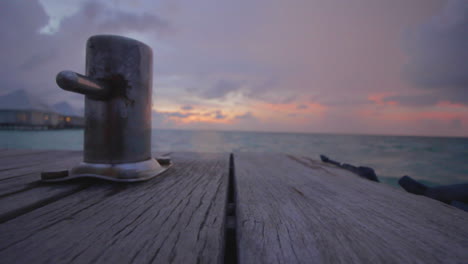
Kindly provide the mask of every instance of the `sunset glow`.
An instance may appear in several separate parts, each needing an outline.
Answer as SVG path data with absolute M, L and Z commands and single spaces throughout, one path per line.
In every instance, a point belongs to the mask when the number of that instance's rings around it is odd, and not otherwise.
M 467 48 L 468 6 L 464 0 L 375 1 L 371 0 L 341 2 L 334 0 L 302 1 L 261 0 L 221 2 L 213 0 L 191 1 L 128 1 L 81 0 L 71 1 L 33 0 L 29 1 L 2 1 L 0 9 L 3 13 L 1 26 L 5 32 L 12 25 L 23 25 L 3 36 L 2 43 L 1 95 L 20 89 L 24 89 L 50 104 L 67 101 L 77 109 L 83 109 L 83 98 L 69 93 L 58 93 L 54 79 L 57 72 L 63 69 L 84 73 L 86 40 L 94 34 L 116 34 L 138 39 L 152 47 L 154 55 L 153 90 L 153 128 L 182 129 L 271 131 L 458 136 L 468 136 Z

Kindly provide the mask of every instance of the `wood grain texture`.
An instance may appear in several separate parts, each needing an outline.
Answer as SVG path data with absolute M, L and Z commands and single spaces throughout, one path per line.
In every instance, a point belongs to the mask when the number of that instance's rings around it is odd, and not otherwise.
M 176 153 L 172 155 L 174 166 L 162 175 L 146 182 L 130 184 L 96 181 L 89 187 L 1 224 L 0 257 L 3 263 L 184 263 L 218 263 L 222 261 L 224 238 L 224 223 L 228 176 L 229 154 Z M 60 186 L 51 183 L 51 187 Z
M 33 155 L 41 153 L 47 152 L 47 150 L 37 150 L 19 149 L 0 149 L 0 158 L 17 156 L 28 155 Z
M 0 170 L 0 223 L 4 222 L 66 196 L 90 186 L 86 183 L 78 183 L 71 184 L 67 183 L 53 186 L 49 184 L 44 184 L 40 182 L 40 175 L 41 171 L 56 170 L 64 170 L 70 168 L 82 160 L 82 156 L 81 152 L 73 151 L 44 151 L 39 153 L 32 151 L 33 155 L 26 155 L 26 152 L 21 155 L 17 155 L 14 151 L 12 156 L 5 156 L 4 159 L 12 159 L 9 166 L 14 166 L 14 169 L 4 170 Z
M 311 160 L 283 155 L 236 153 L 234 157 L 237 198 L 237 235 L 239 258 L 239 263 L 468 263 L 468 213 L 425 197 L 413 195 L 389 186 L 363 179 L 346 171 Z
M 56 157 L 57 153 L 61 152 L 66 153 L 75 152 L 77 151 L 67 151 L 45 150 L 28 150 L 31 152 L 25 152 L 11 151 L 7 151 L 7 155 L 0 158 L 0 172 L 2 172 L 28 167 L 33 167 L 37 165 L 42 161 L 47 160 L 47 156 Z
M 44 151 L 27 155 L 13 155 L 0 158 L 0 181 L 15 177 L 37 172 L 42 170 L 57 169 L 65 169 L 73 165 L 77 162 L 81 161 L 82 152 L 76 151 L 60 151 L 55 150 L 51 151 Z M 71 157 L 75 160 L 70 160 Z

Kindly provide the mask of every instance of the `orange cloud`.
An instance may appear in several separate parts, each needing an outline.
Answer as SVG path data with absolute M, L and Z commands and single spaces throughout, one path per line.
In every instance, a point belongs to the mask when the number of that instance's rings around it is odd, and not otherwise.
M 429 120 L 450 121 L 456 119 L 466 119 L 466 115 L 465 117 L 456 113 L 444 112 L 426 111 L 428 112 L 406 113 L 394 113 L 386 115 L 386 118 L 391 120 L 400 121 L 410 121 L 425 120 Z
M 202 106 L 181 106 L 171 105 L 162 110 L 158 110 L 153 107 L 154 111 L 165 119 L 171 121 L 177 125 L 181 125 L 201 123 L 214 124 L 232 124 L 238 121 L 242 117 L 246 116 L 246 112 L 237 111 L 232 111 L 228 109 L 219 110 L 218 108 Z M 253 116 L 250 110 L 248 115 Z
M 172 112 L 168 111 L 158 112 L 163 115 L 168 119 L 175 122 L 177 124 L 203 123 L 209 123 L 228 124 L 233 122 L 228 116 L 218 110 L 216 111 L 189 111 L 191 112 L 185 111 L 174 111 Z
M 258 108 L 261 109 L 271 112 L 282 112 L 290 114 L 297 113 L 312 113 L 321 114 L 327 110 L 327 106 L 317 103 L 312 103 L 298 104 L 294 103 L 282 104 L 278 104 L 264 103 L 258 105 Z
M 423 110 L 415 111 L 402 108 L 398 108 L 392 111 L 377 111 L 369 109 L 364 109 L 359 112 L 361 117 L 374 119 L 376 118 L 382 121 L 399 122 L 414 122 L 424 120 L 432 120 L 448 122 L 457 119 L 464 123 L 468 124 L 468 112 L 452 111 L 444 111 L 435 109 Z
M 436 106 L 446 108 L 458 109 L 467 110 L 468 108 L 468 106 L 466 105 L 461 104 L 457 103 L 453 103 L 448 101 L 439 101 Z
M 393 106 L 398 105 L 398 102 L 394 101 L 384 101 L 384 98 L 388 97 L 392 95 L 392 93 L 375 93 L 377 94 L 372 94 L 368 95 L 367 99 L 378 105 L 388 105 Z
M 190 115 L 192 116 L 185 117 L 179 118 L 181 117 L 170 117 L 170 119 L 174 121 L 176 124 L 180 123 L 180 124 L 201 123 L 222 124 L 228 124 L 232 123 L 232 119 L 218 119 L 210 115 L 211 116 L 201 115 Z

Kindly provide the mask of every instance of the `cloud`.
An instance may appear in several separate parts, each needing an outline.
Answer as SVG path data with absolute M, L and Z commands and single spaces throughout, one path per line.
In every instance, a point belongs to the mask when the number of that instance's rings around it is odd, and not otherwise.
M 434 103 L 440 100 L 449 100 L 453 102 L 468 104 L 468 35 L 467 31 L 468 25 L 468 2 L 465 0 L 448 0 L 444 9 L 438 14 L 414 30 L 410 31 L 407 37 L 407 41 L 406 50 L 411 59 L 405 68 L 405 73 L 408 79 L 420 87 L 425 88 L 433 94 L 431 95 L 404 97 L 398 98 L 403 102 L 407 103 L 422 104 Z
M 394 102 L 400 105 L 405 106 L 416 107 L 433 106 L 441 102 L 446 101 L 468 105 L 468 99 L 466 93 L 468 93 L 467 88 L 453 88 L 445 87 L 444 89 L 440 89 L 432 91 L 424 91 L 421 93 L 414 95 L 398 95 L 390 96 L 382 98 L 382 102 L 386 102 L 389 103 Z
M 234 92 L 238 90 L 242 87 L 242 82 L 235 81 L 229 80 L 223 80 L 225 79 L 217 81 L 212 87 L 211 87 L 200 94 L 203 98 L 210 99 L 219 99 L 224 98 L 230 93 Z
M 222 111 L 218 110 L 214 112 L 214 118 L 217 119 L 225 119 L 227 116 L 222 113 Z
M 308 106 L 304 104 L 300 104 L 296 106 L 296 109 L 301 110 L 309 108 L 308 107 Z
M 118 34 L 138 39 L 153 47 L 155 56 L 154 67 L 155 106 L 172 111 L 154 114 L 155 123 L 169 126 L 188 125 L 183 128 L 208 127 L 209 122 L 224 129 L 234 129 L 331 131 L 340 132 L 352 129 L 356 132 L 374 131 L 376 120 L 356 122 L 357 112 L 368 107 L 386 108 L 367 98 L 369 94 L 388 93 L 379 99 L 383 105 L 399 101 L 392 111 L 403 105 L 419 106 L 437 104 L 441 101 L 466 103 L 466 88 L 462 81 L 467 59 L 460 46 L 466 47 L 466 40 L 458 34 L 466 23 L 466 13 L 462 12 L 462 1 L 448 0 L 458 8 L 449 8 L 427 22 L 428 17 L 440 12 L 442 0 L 389 1 L 353 0 L 344 6 L 337 0 L 324 1 L 282 0 L 222 1 L 211 0 L 189 1 L 108 1 L 102 0 L 74 2 L 73 12 L 66 11 L 67 4 L 62 4 L 59 27 L 41 35 L 39 30 L 58 17 L 49 9 L 46 13 L 36 0 L 24 1 L 0 1 L 0 27 L 2 38 L 0 53 L 0 89 L 4 92 L 24 88 L 52 104 L 66 100 L 79 109 L 83 104 L 83 96 L 59 90 L 55 82 L 57 72 L 66 69 L 84 73 L 86 40 L 94 34 Z M 407 36 L 406 54 L 402 51 L 401 31 L 427 20 Z M 406 71 L 413 83 L 401 79 L 401 67 L 410 58 Z M 59 1 L 41 1 L 48 6 L 56 6 Z M 466 132 L 466 119 L 460 119 Z M 295 118 L 286 116 L 298 112 Z M 417 88 L 415 83 L 428 89 Z M 402 125 L 401 131 L 409 129 Z
M 26 59 L 23 63 L 19 65 L 19 70 L 28 71 L 33 70 L 39 68 L 43 65 L 54 59 L 57 54 L 55 49 L 46 49 L 41 53 L 37 53 Z
M 176 123 L 168 117 L 165 113 L 154 110 L 152 112 L 152 127 L 155 128 L 174 128 L 176 125 Z
M 159 111 L 153 110 L 153 121 L 159 124 L 168 124 L 173 125 L 177 123 L 186 123 L 184 124 L 193 123 L 217 123 L 221 122 L 224 123 L 229 121 L 228 115 L 224 114 L 221 110 L 217 110 L 208 112 L 191 112 L 169 111 Z
M 60 70 L 70 69 L 84 74 L 85 58 L 84 53 L 86 40 L 92 35 L 101 34 L 119 34 L 123 35 L 146 32 L 153 35 L 166 34 L 171 31 L 170 23 L 153 14 L 143 12 L 135 13 L 125 10 L 118 10 L 102 1 L 84 2 L 80 9 L 72 15 L 64 18 L 56 32 L 52 34 L 41 34 L 39 30 L 48 24 L 49 18 L 41 4 L 37 1 L 0 1 L 0 31 L 2 38 L 0 53 L 2 60 L 0 67 L 0 89 L 7 92 L 22 89 L 26 90 L 39 97 L 51 105 L 61 101 L 69 101 L 74 107 L 81 108 L 84 102 L 83 96 L 59 90 L 55 82 L 55 76 Z
M 87 19 L 94 22 L 95 25 L 99 31 L 117 31 L 121 32 L 130 31 L 137 31 L 141 32 L 148 31 L 159 33 L 169 31 L 170 25 L 167 21 L 153 14 L 146 13 L 140 14 L 136 14 L 114 9 L 110 6 L 104 4 L 104 2 L 90 1 L 85 3 L 80 13 Z
M 254 115 L 249 111 L 245 113 L 240 115 L 236 115 L 235 118 L 238 119 L 253 119 L 254 117 Z
M 169 117 L 186 118 L 192 116 L 196 114 L 191 113 L 172 112 L 164 112 L 163 114 L 167 116 L 168 117 Z
M 463 127 L 462 122 L 462 120 L 460 119 L 455 118 L 453 119 L 452 119 L 450 123 L 450 127 L 454 129 L 461 129 Z
M 189 110 L 193 110 L 193 106 L 189 105 L 185 105 L 180 108 L 183 110 L 187 110 L 185 111 Z
M 1 61 L 0 66 L 0 89 L 10 91 L 24 89 L 34 92 L 31 85 L 33 83 L 39 84 L 45 78 L 29 70 L 37 69 L 41 62 L 49 61 L 49 56 L 43 55 L 50 53 L 45 51 L 50 49 L 51 47 L 47 41 L 39 36 L 37 32 L 41 26 L 47 23 L 48 17 L 42 10 L 42 6 L 38 3 L 33 1 L 0 1 L 0 33 L 2 37 L 0 52 Z M 32 65 L 27 64 L 32 62 Z M 35 80 L 30 79 L 35 78 Z
M 422 94 L 420 95 L 398 95 L 390 96 L 382 98 L 382 103 L 390 103 L 395 102 L 402 106 L 407 106 L 420 107 L 429 106 L 437 104 L 440 100 L 440 97 L 433 94 Z

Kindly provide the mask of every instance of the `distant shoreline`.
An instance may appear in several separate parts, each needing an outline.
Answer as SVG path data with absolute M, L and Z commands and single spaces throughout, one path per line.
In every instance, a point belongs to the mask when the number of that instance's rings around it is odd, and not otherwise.
M 9 125 L 0 125 L 0 131 L 41 131 L 60 130 L 82 130 L 85 128 L 83 127 L 58 127 L 38 126 L 27 126 Z
M 360 137 L 383 137 L 406 138 L 412 138 L 455 139 L 468 139 L 468 135 L 466 136 L 458 136 L 430 135 L 408 135 L 386 134 L 345 133 L 329 132 L 331 133 L 319 132 L 301 132 L 269 131 L 261 131 L 239 130 L 210 129 L 197 129 L 175 128 L 164 128 L 156 127 L 151 129 L 154 131 L 171 131 L 186 132 L 190 133 L 195 132 L 209 132 L 232 133 L 243 133 L 247 134 L 251 133 L 264 134 L 291 135 L 307 135 L 330 136 Z M 64 127 L 50 127 L 46 129 L 40 128 L 32 128 L 28 126 L 14 125 L 10 125 L 0 124 L 0 131 L 31 131 L 76 130 L 83 130 L 86 126 Z M 12 126 L 15 127 L 22 127 L 20 128 L 8 128 Z

